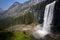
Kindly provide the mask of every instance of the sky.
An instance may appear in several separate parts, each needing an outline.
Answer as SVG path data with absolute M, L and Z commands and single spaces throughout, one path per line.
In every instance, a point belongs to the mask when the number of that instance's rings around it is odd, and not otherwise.
M 2 10 L 6 10 L 15 2 L 23 3 L 29 0 L 0 0 L 0 8 L 4 9 Z

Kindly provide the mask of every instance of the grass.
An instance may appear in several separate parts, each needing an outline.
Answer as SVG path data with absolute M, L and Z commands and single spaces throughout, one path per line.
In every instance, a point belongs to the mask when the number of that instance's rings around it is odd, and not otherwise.
M 0 40 L 34 40 L 36 39 L 32 37 L 29 33 L 25 32 L 14 32 L 4 31 L 0 31 Z

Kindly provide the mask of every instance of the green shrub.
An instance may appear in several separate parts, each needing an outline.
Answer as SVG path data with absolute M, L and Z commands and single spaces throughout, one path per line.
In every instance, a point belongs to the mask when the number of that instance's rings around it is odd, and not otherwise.
M 35 38 L 33 38 L 33 35 L 32 37 L 29 33 L 25 32 L 27 33 L 23 32 L 14 32 L 4 31 L 0 31 L 0 40 L 35 40 Z

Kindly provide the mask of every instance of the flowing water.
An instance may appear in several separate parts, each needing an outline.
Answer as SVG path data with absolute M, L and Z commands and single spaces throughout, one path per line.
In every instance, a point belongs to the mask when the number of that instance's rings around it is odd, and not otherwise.
M 54 9 L 54 6 L 56 1 L 55 1 L 51 3 L 46 6 L 44 16 L 44 20 L 43 27 L 42 27 L 39 25 L 38 24 L 36 28 L 35 29 L 34 35 L 35 34 L 34 36 L 37 38 L 41 38 L 42 36 L 42 38 L 46 35 L 50 33 L 50 30 L 53 17 L 54 11 L 53 13 Z
M 47 5 L 45 9 L 44 18 L 43 29 L 41 30 L 45 31 L 50 32 L 50 30 L 52 22 L 54 11 L 53 13 L 54 9 L 55 1 L 52 3 Z

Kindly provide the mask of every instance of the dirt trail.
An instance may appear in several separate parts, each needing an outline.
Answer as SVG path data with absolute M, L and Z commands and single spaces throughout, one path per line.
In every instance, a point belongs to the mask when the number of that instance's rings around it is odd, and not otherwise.
M 33 29 L 33 26 L 29 25 L 14 25 L 16 26 L 12 26 L 10 27 L 5 29 L 5 30 L 12 31 L 25 31 Z

